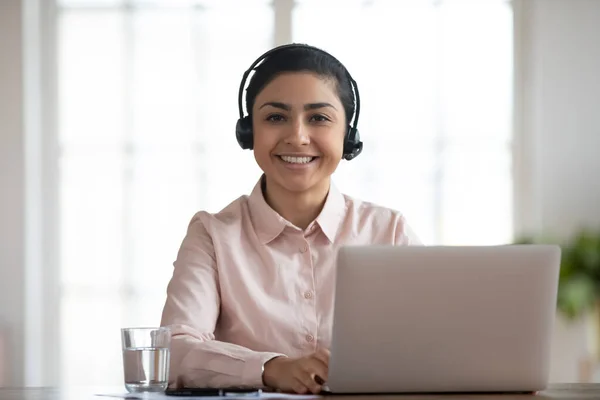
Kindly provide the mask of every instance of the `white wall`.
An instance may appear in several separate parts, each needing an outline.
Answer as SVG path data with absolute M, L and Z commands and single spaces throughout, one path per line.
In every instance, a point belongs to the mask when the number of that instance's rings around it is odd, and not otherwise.
M 516 116 L 519 156 L 517 160 L 518 187 L 516 225 L 522 232 L 539 232 L 561 238 L 567 237 L 580 227 L 589 226 L 600 227 L 600 0 L 521 0 L 516 2 L 518 12 L 517 27 L 519 31 L 517 75 L 517 103 L 519 107 Z M 559 319 L 556 326 L 551 377 L 552 381 L 575 381 L 579 379 L 579 365 L 590 349 L 589 326 L 582 320 L 572 323 Z
M 25 277 L 24 227 L 25 223 L 25 186 L 23 104 L 23 74 L 22 69 L 23 49 L 21 14 L 21 2 L 17 0 L 1 0 L 0 5 L 0 331 L 8 335 L 8 342 L 6 348 L 8 355 L 5 381 L 6 385 L 20 385 L 23 381 L 23 367 L 25 324 L 24 285 Z
M 544 3 L 543 7 L 538 7 L 538 18 L 533 22 L 538 45 L 535 69 L 537 108 L 533 115 L 535 119 L 533 125 L 538 144 L 542 230 L 549 232 L 569 233 L 583 225 L 600 227 L 600 4 L 598 0 L 555 1 L 538 0 L 538 4 Z
M 567 236 L 581 226 L 600 226 L 600 78 L 600 0 L 520 0 L 524 20 L 519 22 L 523 35 L 519 44 L 522 91 L 521 110 L 518 119 L 520 133 L 525 139 L 521 171 L 525 176 L 520 186 L 522 207 L 516 221 L 523 230 L 538 231 L 557 236 Z
M 56 341 L 58 333 L 58 284 L 55 269 L 56 246 L 51 240 L 55 235 L 43 228 L 54 225 L 55 216 L 42 213 L 43 208 L 51 209 L 56 202 L 56 189 L 43 183 L 55 181 L 56 167 L 46 161 L 54 155 L 45 156 L 42 149 L 51 139 L 53 120 L 42 112 L 43 91 L 53 88 L 48 83 L 54 69 L 47 67 L 47 74 L 41 74 L 42 54 L 40 43 L 42 37 L 51 37 L 52 31 L 42 22 L 42 12 L 52 13 L 51 1 L 46 0 L 0 0 L 0 348 L 0 386 L 17 385 L 41 386 L 57 382 Z M 55 147 L 48 145 L 48 150 L 55 151 Z

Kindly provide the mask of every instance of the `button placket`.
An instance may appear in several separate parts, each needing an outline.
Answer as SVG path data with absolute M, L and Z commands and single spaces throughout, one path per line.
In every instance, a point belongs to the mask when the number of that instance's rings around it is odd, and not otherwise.
M 307 238 L 308 233 L 312 230 L 310 226 L 303 237 L 297 244 L 298 252 L 301 254 L 300 259 L 303 266 L 301 270 L 302 278 L 302 282 L 298 288 L 298 294 L 303 303 L 301 307 L 303 315 L 302 332 L 301 339 L 304 343 L 303 347 L 313 350 L 317 343 L 317 335 L 318 333 L 315 309 L 314 268 L 313 255 L 310 244 L 310 238 Z

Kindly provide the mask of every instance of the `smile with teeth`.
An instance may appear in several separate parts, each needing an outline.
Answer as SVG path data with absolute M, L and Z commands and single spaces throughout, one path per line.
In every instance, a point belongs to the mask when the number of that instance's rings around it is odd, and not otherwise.
M 316 157 L 309 157 L 311 156 L 305 157 L 299 157 L 287 156 L 281 155 L 283 156 L 279 156 L 283 161 L 288 163 L 295 164 L 305 164 L 310 162 L 314 160 Z

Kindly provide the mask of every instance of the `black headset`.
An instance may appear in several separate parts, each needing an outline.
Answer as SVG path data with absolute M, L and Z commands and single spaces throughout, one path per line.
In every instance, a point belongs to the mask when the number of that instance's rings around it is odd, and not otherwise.
M 239 111 L 240 116 L 236 125 L 236 137 L 239 144 L 243 149 L 253 149 L 253 135 L 252 122 L 250 116 L 244 116 L 242 97 L 246 81 L 249 75 L 256 67 L 259 63 L 276 52 L 292 48 L 308 48 L 325 54 L 337 61 L 332 55 L 321 49 L 303 44 L 286 44 L 274 48 L 261 55 L 250 67 L 244 74 L 240 85 L 238 101 Z M 363 146 L 357 127 L 360 111 L 360 99 L 357 84 L 344 66 L 345 72 L 352 86 L 356 103 L 353 126 L 348 125 L 344 140 L 343 151 L 343 158 L 347 160 L 351 160 L 356 157 L 362 152 Z

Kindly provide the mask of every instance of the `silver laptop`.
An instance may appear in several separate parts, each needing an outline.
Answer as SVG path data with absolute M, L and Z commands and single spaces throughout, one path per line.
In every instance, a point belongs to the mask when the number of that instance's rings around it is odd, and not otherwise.
M 329 375 L 325 389 L 332 393 L 534 392 L 546 388 L 549 377 L 551 339 L 556 309 L 557 291 L 561 252 L 557 245 L 510 245 L 484 247 L 371 246 L 341 248 L 338 253 L 334 319 Z

